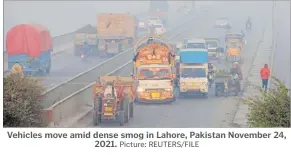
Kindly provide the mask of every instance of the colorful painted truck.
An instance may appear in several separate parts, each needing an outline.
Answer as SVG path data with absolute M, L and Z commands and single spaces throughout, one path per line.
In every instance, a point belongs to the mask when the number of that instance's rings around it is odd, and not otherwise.
M 134 41 L 137 37 L 138 21 L 136 17 L 127 13 L 110 13 L 106 14 L 101 14 L 97 15 L 97 27 L 98 39 L 99 39 L 98 43 L 99 55 L 104 56 L 112 56 L 122 52 L 126 49 L 134 45 Z
M 8 70 L 12 70 L 13 67 L 18 66 L 22 66 L 24 75 L 34 75 L 41 74 L 50 73 L 51 65 L 51 53 L 53 49 L 51 36 L 49 30 L 45 27 L 41 25 L 35 24 L 22 24 L 14 27 L 9 30 L 6 37 L 6 48 L 8 56 Z
M 205 49 L 193 49 L 189 48 L 187 49 L 181 49 L 179 55 L 180 59 L 178 68 L 179 67 L 177 75 L 178 79 L 178 85 L 180 94 L 180 98 L 186 95 L 190 95 L 201 94 L 207 97 L 208 93 L 208 78 L 207 80 L 208 72 L 208 51 Z
M 119 121 L 121 126 L 128 122 L 131 117 L 133 117 L 134 103 L 134 98 L 133 81 L 131 77 L 106 76 L 101 76 L 96 82 L 94 89 L 94 99 L 93 120 L 93 124 L 98 125 L 103 122 L 108 121 Z
M 135 55 L 133 61 L 134 61 L 133 66 L 133 77 L 135 80 L 136 90 L 136 94 L 135 98 L 137 102 L 152 103 L 172 102 L 176 100 L 175 91 L 175 70 L 174 65 L 175 61 L 175 57 L 172 52 L 171 46 L 163 39 L 158 37 L 145 37 L 140 40 L 137 44 L 135 48 Z
M 84 53 L 84 43 L 87 42 L 89 50 L 89 55 L 98 55 L 98 46 L 97 34 L 96 27 L 89 25 L 87 25 L 79 29 L 75 32 L 74 50 L 75 57 L 76 56 L 80 56 L 83 51 Z

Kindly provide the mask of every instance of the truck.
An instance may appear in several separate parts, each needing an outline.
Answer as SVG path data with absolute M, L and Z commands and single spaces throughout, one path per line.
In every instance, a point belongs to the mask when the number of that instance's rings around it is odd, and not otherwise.
M 53 50 L 52 39 L 49 30 L 45 27 L 41 25 L 37 24 L 23 24 L 15 26 L 9 30 L 6 36 L 6 49 L 8 56 L 8 70 L 14 70 L 14 68 L 20 68 L 16 66 L 22 66 L 22 71 L 24 75 L 37 75 L 41 74 L 41 75 L 50 73 L 51 67 L 51 53 Z
M 135 45 L 135 55 L 133 61 L 133 71 L 132 75 L 135 81 L 135 85 L 136 93 L 135 98 L 136 102 L 145 103 L 170 103 L 176 101 L 175 88 L 175 83 L 176 77 L 174 65 L 175 61 L 175 56 L 171 47 L 167 42 L 167 41 L 160 37 L 149 37 L 141 38 L 139 42 Z
M 96 126 L 103 122 L 114 121 L 118 121 L 122 127 L 126 123 L 128 123 L 129 119 L 133 117 L 134 105 L 134 95 L 133 82 L 132 77 L 107 76 L 99 77 L 94 86 L 94 99 L 93 118 L 93 122 L 94 126 Z
M 113 56 L 124 51 L 126 49 L 134 45 L 134 41 L 137 37 L 138 21 L 136 17 L 127 13 L 108 13 L 104 14 L 101 14 L 97 15 L 97 23 L 98 43 L 99 55 L 102 56 Z
M 93 55 L 97 56 L 98 54 L 98 43 L 96 27 L 95 27 L 91 25 L 87 25 L 83 27 L 77 30 L 76 30 L 75 34 L 74 47 L 74 55 L 76 56 L 80 56 L 82 53 L 84 49 L 84 45 L 85 41 L 88 43 L 89 51 L 88 55 Z
M 163 24 L 157 24 L 153 25 L 153 26 L 155 30 L 155 35 L 161 35 L 166 32 L 166 29 Z
M 206 43 L 208 51 L 208 54 L 209 58 L 216 59 L 220 58 L 218 57 L 221 56 L 221 53 L 223 53 L 223 49 L 220 45 L 219 38 L 205 38 Z
M 168 15 L 169 5 L 167 1 L 150 1 L 150 7 L 149 12 L 151 17 L 157 17 L 162 20 L 162 22 L 166 27 L 168 23 Z
M 177 82 L 179 90 L 179 96 L 182 97 L 188 95 L 194 95 L 198 94 L 202 95 L 206 97 L 208 96 L 208 53 L 206 49 L 194 49 L 188 48 L 186 49 L 181 49 L 179 55 L 179 63 L 177 73 L 178 82 Z

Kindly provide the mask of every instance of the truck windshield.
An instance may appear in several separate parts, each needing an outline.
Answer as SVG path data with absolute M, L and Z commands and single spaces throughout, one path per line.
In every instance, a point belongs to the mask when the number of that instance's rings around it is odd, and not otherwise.
M 197 48 L 195 49 L 199 48 L 202 49 L 206 49 L 205 44 L 203 43 L 188 43 L 187 46 L 187 48 Z
M 216 41 L 211 41 L 206 43 L 208 48 L 215 47 L 219 46 L 218 45 Z
M 183 78 L 201 78 L 206 77 L 206 72 L 205 68 L 183 68 L 181 72 L 181 75 L 179 75 Z
M 232 42 L 228 43 L 228 48 L 239 48 L 238 44 L 235 42 Z
M 140 80 L 154 80 L 152 79 L 157 80 L 157 79 L 160 80 L 171 79 L 172 77 L 171 72 L 169 68 L 143 68 L 141 69 L 140 69 L 138 73 L 138 77 L 136 77 Z
M 163 25 L 153 25 L 154 28 L 163 28 Z

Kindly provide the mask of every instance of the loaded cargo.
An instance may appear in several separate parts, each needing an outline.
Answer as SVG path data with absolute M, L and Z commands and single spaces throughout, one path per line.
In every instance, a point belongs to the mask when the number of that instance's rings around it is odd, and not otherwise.
M 175 58 L 172 48 L 166 41 L 161 38 L 155 37 L 145 37 L 140 40 L 137 44 L 135 48 L 135 56 L 133 60 L 134 61 L 133 70 L 133 78 L 137 81 L 136 92 L 136 96 L 135 98 L 137 102 L 151 103 L 172 102 L 176 100 L 175 93 L 175 68 L 174 70 Z
M 45 27 L 41 25 L 35 24 L 21 24 L 23 25 L 18 25 L 10 29 L 7 34 L 6 39 L 6 48 L 8 56 L 8 69 L 13 71 L 13 67 L 22 66 L 24 74 L 27 75 L 27 74 L 32 75 L 38 74 L 49 73 L 51 68 L 51 53 L 53 49 L 52 44 L 52 39 L 49 30 Z
M 96 27 L 94 27 L 90 25 L 87 25 L 79 29 L 75 32 L 74 49 L 74 54 L 77 56 L 81 55 L 82 52 L 84 52 L 84 43 L 87 42 L 89 50 L 89 53 L 87 54 L 93 55 L 97 55 L 98 53 L 98 46 L 97 48 L 98 43 L 97 36 L 97 32 Z
M 137 36 L 138 22 L 136 18 L 136 17 L 126 13 L 110 13 L 108 14 L 101 14 L 97 15 L 97 30 L 99 42 L 98 43 L 98 48 L 101 56 L 112 56 L 122 52 L 126 49 L 132 46 Z

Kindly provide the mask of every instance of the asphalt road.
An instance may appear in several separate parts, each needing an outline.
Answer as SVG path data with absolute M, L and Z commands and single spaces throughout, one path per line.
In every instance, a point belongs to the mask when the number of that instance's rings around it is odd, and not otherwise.
M 273 70 L 273 74 L 281 80 L 285 82 L 288 88 L 291 88 L 290 85 L 290 66 L 291 68 L 290 59 L 290 1 L 285 1 L 287 2 L 276 2 L 275 13 L 275 26 L 276 24 L 275 33 L 276 37 L 275 38 L 277 44 L 275 52 L 275 56 Z
M 154 127 L 164 128 L 177 127 L 193 127 L 197 128 L 202 127 L 229 127 L 233 120 L 236 109 L 236 105 L 237 99 L 234 97 L 214 97 L 214 89 L 210 90 L 208 99 L 196 97 L 198 98 L 178 99 L 175 103 L 169 104 L 158 104 L 154 105 L 140 104 L 135 104 L 134 114 L 134 118 L 127 124 L 123 127 L 155 128 Z M 196 21 L 189 25 L 190 29 L 180 35 L 172 39 L 176 41 L 181 41 L 185 38 L 200 37 L 209 36 L 209 32 L 213 31 L 214 18 L 219 16 L 219 12 L 212 12 L 210 15 L 209 12 L 207 18 L 199 18 L 198 25 Z M 247 67 L 243 68 L 243 72 L 247 72 L 247 69 L 250 65 L 257 43 L 261 36 L 261 28 L 254 26 L 252 33 L 247 36 L 248 43 L 245 48 L 244 55 L 244 66 L 249 66 Z M 245 19 L 245 16 L 241 15 L 242 16 L 231 14 L 229 16 L 232 24 L 235 30 L 239 30 L 243 28 Z M 80 121 L 75 127 L 93 127 L 92 122 L 92 113 L 90 113 Z M 132 70 L 131 65 L 128 65 L 116 73 L 117 75 L 124 76 L 129 76 Z M 105 123 L 98 127 L 121 127 L 117 124 Z M 222 67 L 225 65 L 218 65 L 218 67 Z

